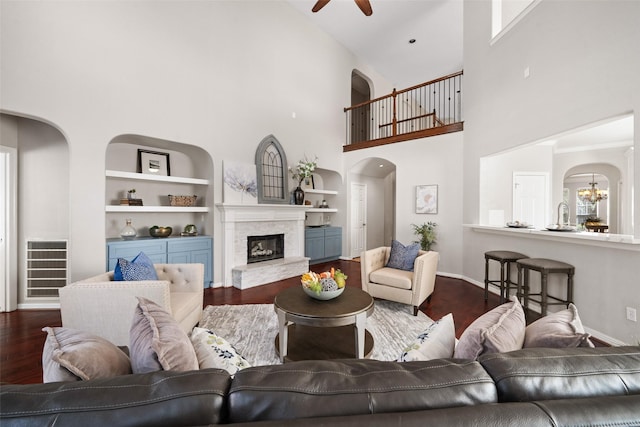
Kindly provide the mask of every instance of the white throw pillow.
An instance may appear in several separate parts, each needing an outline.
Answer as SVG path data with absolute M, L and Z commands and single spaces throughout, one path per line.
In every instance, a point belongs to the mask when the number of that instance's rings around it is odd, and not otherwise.
M 235 348 L 226 340 L 207 329 L 196 327 L 192 331 L 191 338 L 198 360 L 200 369 L 215 368 L 223 369 L 234 375 L 237 371 L 247 368 L 251 366 L 245 358 L 238 354 Z
M 455 328 L 452 314 L 450 313 L 430 325 L 427 329 L 418 336 L 416 341 L 405 349 L 398 359 L 399 362 L 431 360 L 441 358 L 449 358 L 453 356 L 455 345 Z

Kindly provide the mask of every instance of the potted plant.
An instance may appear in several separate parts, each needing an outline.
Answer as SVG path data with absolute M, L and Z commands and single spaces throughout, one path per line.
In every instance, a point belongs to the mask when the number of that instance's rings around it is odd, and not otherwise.
M 437 235 L 435 229 L 437 225 L 435 222 L 430 221 L 421 225 L 412 224 L 413 230 L 414 228 L 414 233 L 420 237 L 420 240 L 413 242 L 421 244 L 421 249 L 425 251 L 430 251 L 432 245 L 436 243 Z

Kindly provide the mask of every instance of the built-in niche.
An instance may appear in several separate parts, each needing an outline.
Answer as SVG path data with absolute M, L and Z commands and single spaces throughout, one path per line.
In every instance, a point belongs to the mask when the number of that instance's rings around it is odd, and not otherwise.
M 211 212 L 213 203 L 213 166 L 211 156 L 204 149 L 188 144 L 145 136 L 128 134 L 117 136 L 108 144 L 106 152 L 106 164 L 105 205 L 106 213 L 105 234 L 107 238 L 117 238 L 127 219 L 131 219 L 139 237 L 149 236 L 148 228 L 154 225 L 173 227 L 173 235 L 179 235 L 186 225 L 195 224 L 199 235 L 210 235 L 213 231 L 213 217 Z M 157 176 L 138 172 L 138 153 L 140 149 L 151 152 L 159 153 L 170 162 L 170 175 Z M 181 205 L 174 198 L 173 206 L 169 196 L 196 196 L 195 204 L 187 206 Z M 141 200 L 142 205 L 123 205 L 120 199 L 126 199 L 129 191 L 135 189 L 135 199 Z

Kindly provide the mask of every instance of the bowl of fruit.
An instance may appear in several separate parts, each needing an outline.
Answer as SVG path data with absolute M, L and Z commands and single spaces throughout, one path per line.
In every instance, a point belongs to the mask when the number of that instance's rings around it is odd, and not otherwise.
M 330 300 L 339 296 L 344 290 L 347 277 L 341 270 L 332 268 L 330 271 L 319 273 L 317 273 L 310 271 L 304 274 L 301 279 L 303 291 L 312 298 L 319 300 Z

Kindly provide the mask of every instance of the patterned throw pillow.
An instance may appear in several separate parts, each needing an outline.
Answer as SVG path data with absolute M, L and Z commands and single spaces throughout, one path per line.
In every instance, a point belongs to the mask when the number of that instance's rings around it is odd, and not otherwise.
M 239 354 L 236 350 L 228 341 L 209 330 L 203 328 L 195 327 L 191 335 L 191 339 L 198 358 L 200 369 L 215 368 L 223 369 L 233 375 L 240 370 L 251 366 L 247 360 Z
M 153 263 L 150 259 L 144 252 L 140 252 L 131 262 L 123 258 L 118 258 L 116 266 L 114 270 L 114 281 L 131 281 L 154 280 L 159 280 Z
M 419 253 L 420 247 L 417 243 L 411 245 L 405 246 L 397 240 L 393 240 L 392 243 L 389 260 L 387 263 L 386 267 L 404 270 L 407 271 L 413 271 L 415 260 Z
M 422 361 L 443 358 L 452 358 L 455 346 L 455 331 L 453 315 L 450 313 L 430 325 L 427 329 L 418 336 L 416 341 L 405 349 L 398 359 L 399 362 L 418 361 Z

